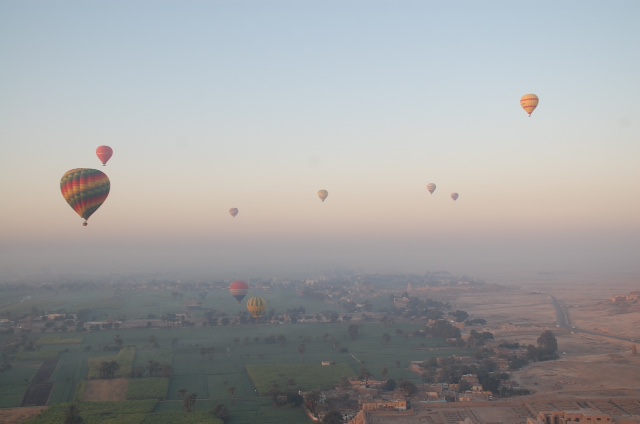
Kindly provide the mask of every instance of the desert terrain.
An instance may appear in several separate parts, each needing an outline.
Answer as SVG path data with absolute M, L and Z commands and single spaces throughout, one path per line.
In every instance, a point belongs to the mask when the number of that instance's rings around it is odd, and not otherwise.
M 482 288 L 464 287 L 452 289 L 426 289 L 423 293 L 451 303 L 454 308 L 467 311 L 472 318 L 483 318 L 488 321 L 484 329 L 494 334 L 496 344 L 503 341 L 533 344 L 543 331 L 551 330 L 557 338 L 560 360 L 533 363 L 511 374 L 511 378 L 522 387 L 534 391 L 532 395 L 481 402 L 460 402 L 444 404 L 413 402 L 414 410 L 411 414 L 373 413 L 368 418 L 368 423 L 401 424 L 425 423 L 434 424 L 456 424 L 463 421 L 473 423 L 525 423 L 528 417 L 535 417 L 538 412 L 558 410 L 590 410 L 618 416 L 634 416 L 640 418 L 640 355 L 632 354 L 633 340 L 640 341 L 640 307 L 639 303 L 615 304 L 610 300 L 613 296 L 626 294 L 640 289 L 640 282 L 636 278 L 616 276 L 597 278 L 582 278 L 576 275 L 541 275 L 526 282 L 509 285 L 488 285 Z M 557 310 L 553 303 L 554 297 L 567 313 L 569 322 L 559 327 Z

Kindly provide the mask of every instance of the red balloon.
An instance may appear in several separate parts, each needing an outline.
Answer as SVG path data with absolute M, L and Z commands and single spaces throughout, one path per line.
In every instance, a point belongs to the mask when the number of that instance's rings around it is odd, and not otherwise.
M 113 151 L 111 147 L 104 145 L 100 146 L 96 149 L 96 154 L 101 162 L 102 162 L 104 166 L 109 160 L 111 157 L 113 153 Z
M 249 287 L 247 283 L 243 281 L 235 281 L 230 285 L 229 289 L 233 297 L 240 303 L 246 295 L 248 291 Z

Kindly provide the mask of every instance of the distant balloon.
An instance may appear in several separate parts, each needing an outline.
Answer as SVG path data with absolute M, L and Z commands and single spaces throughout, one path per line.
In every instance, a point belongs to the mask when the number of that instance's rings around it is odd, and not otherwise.
M 325 200 L 328 196 L 328 191 L 326 190 L 319 190 L 318 193 L 318 197 L 324 202 Z
M 266 309 L 266 303 L 264 299 L 259 297 L 253 297 L 248 300 L 247 304 L 247 308 L 251 315 L 256 319 L 260 318 Z
M 458 193 L 454 192 L 452 194 L 451 192 L 451 197 L 455 202 L 458 199 L 459 195 Z
M 230 285 L 229 289 L 232 295 L 240 304 L 246 295 L 248 291 L 249 287 L 247 283 L 243 281 L 235 281 Z
M 103 203 L 106 199 L 110 190 L 110 181 L 106 174 L 98 170 L 85 168 L 77 168 L 66 172 L 61 179 L 60 184 L 61 191 L 64 198 L 74 211 L 81 217 L 85 219 L 83 225 L 86 226 L 89 218 Z
M 236 208 L 231 208 L 230 207 L 229 212 L 233 218 L 234 217 L 238 214 L 238 209 Z
M 427 185 L 427 189 L 432 195 L 435 190 L 436 190 L 436 185 L 434 183 L 430 183 L 428 184 Z
M 96 154 L 101 162 L 102 162 L 104 167 L 106 164 L 112 156 L 113 155 L 113 151 L 111 147 L 104 145 L 100 146 L 96 149 Z
M 530 116 L 536 108 L 539 102 L 539 99 L 537 95 L 533 94 L 526 94 L 520 98 L 520 103 L 522 107 L 529 115 Z

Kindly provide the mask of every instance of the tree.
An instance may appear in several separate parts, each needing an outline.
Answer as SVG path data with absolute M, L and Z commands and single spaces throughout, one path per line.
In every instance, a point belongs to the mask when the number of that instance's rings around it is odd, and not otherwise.
M 301 354 L 302 360 L 302 364 L 304 364 L 304 354 L 306 350 L 306 348 L 304 344 L 300 344 L 298 348 L 298 352 Z
M 108 379 L 113 378 L 120 368 L 120 364 L 114 360 L 110 361 L 105 361 L 101 362 L 99 367 L 100 377 L 104 379 Z
M 232 398 L 232 405 L 236 404 L 235 403 L 235 399 L 236 387 L 234 386 L 229 386 L 227 389 Z
M 182 388 L 178 392 L 178 396 L 182 399 L 183 403 L 183 408 L 185 412 L 192 412 L 195 407 L 196 400 L 198 395 L 194 393 L 189 393 L 186 389 Z
M 187 401 L 188 407 L 187 411 L 190 412 L 195 408 L 196 398 L 197 400 L 197 394 L 193 393 L 190 393 Z
M 123 343 L 123 341 L 120 335 L 116 335 L 114 339 L 114 343 L 120 348 L 122 347 Z
M 70 403 L 65 410 L 64 419 L 64 424 L 80 424 L 84 423 L 84 419 L 80 416 L 78 408 L 74 405 Z
M 351 339 L 351 340 L 355 340 L 358 337 L 360 329 L 359 325 L 355 324 L 350 324 L 348 327 L 348 333 Z
M 150 335 L 148 338 L 149 343 L 153 346 L 153 347 L 158 348 L 158 343 L 156 338 L 155 335 Z
M 399 388 L 403 390 L 405 397 L 410 397 L 417 392 L 417 388 L 413 382 L 407 380 L 403 380 L 399 385 Z
M 557 341 L 554 335 L 550 330 L 546 330 L 539 336 L 537 340 L 538 348 L 542 356 L 554 356 L 558 348 Z
M 389 367 L 385 366 L 381 369 L 381 373 L 384 380 L 387 380 L 388 374 L 388 368 Z
M 396 380 L 392 379 L 390 379 L 386 381 L 384 386 L 383 387 L 385 391 L 394 391 L 397 385 L 397 384 Z
M 318 403 L 319 403 L 320 399 L 320 392 L 316 390 L 309 392 L 304 395 L 304 402 L 306 406 L 312 414 L 316 415 L 317 411 L 316 411 Z
M 335 410 L 330 410 L 324 417 L 322 421 L 322 424 L 341 424 L 343 423 L 343 419 L 342 415 L 339 411 Z
M 226 405 L 222 404 L 216 404 L 211 412 L 215 417 L 223 421 L 223 423 L 227 423 L 230 417 L 228 409 Z

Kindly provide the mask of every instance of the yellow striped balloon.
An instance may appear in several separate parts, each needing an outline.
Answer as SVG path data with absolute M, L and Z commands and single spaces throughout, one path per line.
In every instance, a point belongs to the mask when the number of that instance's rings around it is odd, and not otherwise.
M 529 115 L 530 116 L 536 108 L 539 102 L 539 99 L 537 95 L 533 94 L 525 94 L 525 95 L 521 97 L 520 102 L 521 106 Z
M 255 319 L 259 319 L 267 308 L 266 302 L 263 298 L 259 297 L 251 297 L 247 302 L 247 309 Z

